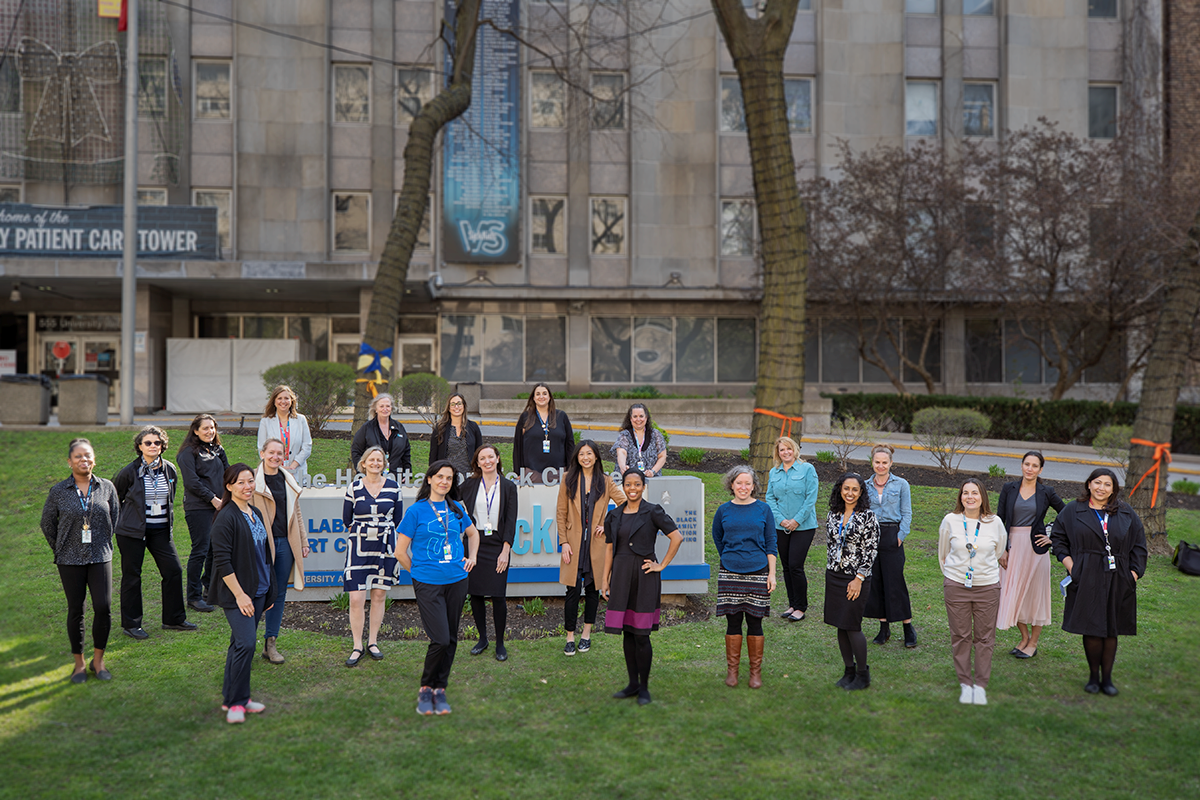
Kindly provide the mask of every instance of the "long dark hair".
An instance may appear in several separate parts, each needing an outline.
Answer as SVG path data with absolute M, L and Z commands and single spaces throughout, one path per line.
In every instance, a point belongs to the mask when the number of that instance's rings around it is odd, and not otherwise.
M 841 493 L 843 485 L 847 480 L 852 480 L 857 482 L 860 488 L 860 496 L 853 510 L 855 512 L 862 512 L 871 510 L 871 502 L 866 484 L 861 476 L 856 473 L 846 473 L 837 480 L 832 489 L 830 499 L 830 511 L 836 513 L 845 513 L 845 501 Z
M 624 418 L 621 429 L 632 433 L 633 429 L 631 419 L 632 411 L 636 409 L 642 409 L 646 416 L 646 430 L 648 435 L 653 431 L 653 427 L 651 417 L 648 408 L 645 404 L 638 402 L 630 405 Z
M 595 455 L 596 460 L 592 468 L 592 480 L 588 495 L 594 506 L 603 494 L 603 489 L 605 472 L 599 449 L 595 442 L 589 439 L 584 439 L 575 447 L 568 461 L 567 470 L 564 481 L 569 499 L 577 495 L 583 469 L 578 460 L 579 454 L 584 447 L 590 448 Z
M 444 468 L 451 468 L 453 476 L 450 489 L 446 496 L 447 503 L 448 507 L 452 510 L 456 517 L 461 519 L 462 512 L 459 506 L 460 495 L 456 477 L 457 472 L 452 462 L 446 459 L 441 459 L 430 464 L 418 492 L 417 502 L 431 498 L 431 488 L 430 479 Z
M 459 398 L 463 404 L 463 428 L 465 433 L 467 425 L 467 402 L 465 396 L 459 393 L 453 393 L 448 397 L 446 406 L 442 415 L 435 425 L 433 432 L 434 441 L 440 444 L 443 440 L 446 432 L 451 424 L 450 403 L 454 398 Z
M 222 497 L 222 509 L 232 502 L 232 495 L 228 487 L 236 482 L 242 472 L 249 472 L 253 475 L 255 472 L 254 468 L 243 462 L 239 462 L 230 466 L 224 471 L 222 481 L 222 486 L 225 487 Z
M 218 423 L 212 415 L 207 413 L 201 413 L 196 416 L 191 424 L 187 435 L 181 444 L 178 452 L 182 452 L 186 448 L 190 447 L 193 451 L 197 451 L 201 446 L 205 444 L 198 436 L 198 430 L 204 420 L 211 420 L 218 431 L 215 433 L 212 445 L 217 447 L 221 447 Z
M 1107 513 L 1114 513 L 1118 510 L 1121 487 L 1114 472 L 1106 467 L 1100 467 L 1093 470 L 1084 483 L 1082 494 L 1076 499 L 1083 504 L 1088 504 L 1091 498 L 1090 483 L 1101 476 L 1108 476 L 1113 484 L 1113 491 L 1103 509 Z
M 539 382 L 534 385 L 531 391 L 525 408 L 521 416 L 524 421 L 522 433 L 526 432 L 533 427 L 537 418 L 536 406 L 534 395 L 538 388 L 545 388 L 549 396 L 547 415 L 547 425 L 550 429 L 556 426 L 556 408 L 552 391 L 547 384 Z

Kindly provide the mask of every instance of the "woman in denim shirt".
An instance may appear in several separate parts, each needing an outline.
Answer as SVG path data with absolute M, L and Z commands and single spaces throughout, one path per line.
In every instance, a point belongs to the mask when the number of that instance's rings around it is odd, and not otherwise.
M 905 557 L 903 543 L 910 531 L 912 516 L 909 482 L 892 474 L 894 448 L 886 444 L 879 444 L 872 448 L 872 463 L 874 475 L 868 486 L 871 503 L 879 522 L 880 535 L 877 559 L 870 577 L 871 585 L 865 615 L 879 619 L 881 623 L 880 630 L 872 642 L 883 646 L 890 638 L 890 622 L 903 621 L 905 648 L 917 647 L 917 639 L 912 622 L 911 602 L 904 576 Z
M 805 562 L 814 536 L 817 523 L 815 508 L 818 491 L 818 479 L 814 466 L 798 459 L 800 448 L 794 439 L 782 435 L 776 441 L 773 457 L 774 465 L 769 474 L 768 486 L 765 500 L 774 517 L 779 552 L 788 602 L 788 608 L 780 617 L 794 622 L 804 620 L 808 607 L 808 585 L 805 573 Z

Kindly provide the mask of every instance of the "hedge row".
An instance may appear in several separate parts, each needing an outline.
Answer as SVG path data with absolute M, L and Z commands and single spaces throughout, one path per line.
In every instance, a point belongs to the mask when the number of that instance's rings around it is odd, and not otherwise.
M 1009 440 L 1089 445 L 1102 427 L 1111 424 L 1133 425 L 1138 404 L 1126 402 L 1107 403 L 1100 401 L 1074 400 L 1045 401 L 1006 397 L 969 397 L 942 395 L 855 394 L 825 394 L 833 403 L 833 417 L 851 416 L 877 421 L 884 430 L 911 433 L 913 414 L 926 407 L 970 408 L 986 414 L 992 421 L 991 438 Z M 1173 432 L 1172 451 L 1178 453 L 1200 453 L 1200 407 L 1179 405 Z

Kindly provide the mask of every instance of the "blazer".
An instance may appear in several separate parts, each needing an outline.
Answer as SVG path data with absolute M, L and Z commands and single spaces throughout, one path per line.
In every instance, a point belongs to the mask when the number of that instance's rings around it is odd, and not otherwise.
M 564 542 L 571 546 L 573 553 L 578 554 L 582 540 L 582 503 L 578 488 L 573 497 L 568 495 L 566 481 L 564 475 L 560 482 L 556 510 L 556 549 L 560 552 Z M 625 502 L 626 498 L 621 488 L 607 475 L 598 476 L 599 468 L 593 468 L 593 480 L 603 477 L 603 492 L 592 511 L 592 529 L 596 529 L 596 521 L 604 519 L 609 501 L 619 505 Z M 593 574 L 598 574 L 603 567 L 607 537 L 592 536 L 590 545 L 591 561 Z M 563 564 L 560 557 L 560 583 L 570 587 L 576 585 L 578 577 L 578 558 L 573 556 L 570 564 Z
M 500 487 L 498 494 L 498 531 L 491 537 L 483 537 L 483 527 L 476 518 L 475 509 L 477 495 L 482 479 L 474 476 L 468 477 L 459 487 L 461 501 L 472 523 L 479 532 L 479 549 L 477 556 L 485 555 L 485 545 L 487 550 L 486 554 L 487 558 L 496 558 L 500 555 L 504 543 L 514 545 L 518 510 L 518 495 L 516 483 L 499 474 Z
M 1107 569 L 1107 553 L 1100 519 L 1088 503 L 1076 500 L 1066 505 L 1053 524 L 1051 535 L 1054 556 L 1061 562 L 1069 556 L 1073 559 L 1072 582 L 1067 589 L 1063 617 L 1063 631 L 1088 636 L 1136 635 L 1136 583 L 1131 574 L 1135 571 L 1140 579 L 1145 573 L 1147 561 L 1147 546 L 1142 522 L 1130 506 L 1121 501 L 1116 512 L 1109 515 L 1108 526 L 1109 541 L 1116 564 L 1116 570 Z M 1115 621 L 1115 630 L 1110 629 L 1109 620 Z
M 139 475 L 139 464 L 143 463 L 143 458 L 139 456 L 117 473 L 112 481 L 122 506 L 114 533 L 118 535 L 139 539 L 145 539 L 145 486 Z M 177 472 L 175 466 L 164 458 L 162 462 L 168 479 L 169 499 L 167 507 L 168 521 L 168 529 L 173 529 L 174 519 L 174 507 L 177 482 Z
M 829 543 L 827 559 L 827 571 L 852 576 L 860 574 L 865 578 L 870 578 L 873 566 L 877 556 L 880 535 L 879 530 L 879 523 L 874 511 L 855 511 L 852 515 L 848 530 L 843 531 L 845 539 L 840 555 L 837 546 L 839 529 L 843 514 L 832 511 L 827 514 L 826 527 L 827 539 Z
M 436 426 L 431 434 L 428 464 L 448 458 L 448 435 L 439 439 L 437 435 Z M 466 418 L 463 428 L 463 438 L 467 441 L 471 458 L 477 449 L 483 444 L 482 432 L 478 424 Z
M 312 438 L 306 417 L 298 412 L 295 417 L 290 418 L 289 428 L 290 434 L 290 449 L 285 455 L 285 465 L 294 460 L 299 463 L 295 470 L 289 470 L 301 485 L 307 482 L 307 463 L 312 451 Z M 283 440 L 277 414 L 266 417 L 262 417 L 259 422 L 257 441 L 257 450 L 261 451 L 266 440 L 272 438 Z
M 1045 530 L 1045 515 L 1052 506 L 1059 513 L 1066 506 L 1052 487 L 1039 481 L 1034 496 L 1036 505 L 1035 522 L 1030 534 L 1032 540 Z M 1021 480 L 1007 482 L 1002 488 L 997 504 L 996 514 L 1008 531 L 1015 516 L 1015 504 L 1020 497 Z M 1033 545 L 1035 552 L 1041 554 L 1047 552 L 1048 548 L 1043 548 Z M 1006 549 L 1012 548 L 1010 539 Z
M 207 599 L 210 604 L 233 610 L 238 607 L 235 596 L 224 580 L 225 576 L 234 574 L 243 591 L 253 598 L 257 593 L 257 569 L 255 563 L 256 554 L 250 526 L 235 502 L 231 501 L 217 512 L 210 532 L 213 557 L 213 571 Z M 274 570 L 270 568 L 274 560 L 274 542 L 270 532 L 270 525 L 263 521 L 267 530 L 269 587 L 266 593 L 264 607 L 269 609 L 275 602 L 278 594 Z M 262 518 L 262 513 L 251 505 L 251 512 Z
M 358 473 L 358 462 L 367 449 L 374 446 L 381 447 L 387 456 L 388 470 L 397 476 L 399 483 L 405 470 L 411 472 L 411 463 L 410 444 L 405 427 L 394 419 L 389 418 L 389 435 L 385 441 L 376 418 L 372 418 L 356 431 L 351 446 L 351 473 Z
M 631 515 L 625 515 L 625 502 L 610 510 L 605 519 L 605 537 L 613 549 L 614 560 L 619 557 L 631 555 L 637 558 L 657 560 L 655 554 L 658 533 L 670 535 L 678 530 L 676 523 L 661 506 L 643 500 L 637 512 Z
M 223 446 L 201 444 L 198 448 L 182 447 L 177 454 L 177 462 L 185 493 L 183 506 L 185 511 L 206 511 L 213 512 L 212 499 L 223 495 L 224 471 L 230 466 Z
M 302 527 L 302 518 L 299 499 L 303 489 L 287 470 L 280 470 L 284 477 L 287 497 L 286 502 L 288 542 L 294 558 L 294 562 L 289 579 L 298 592 L 304 589 L 305 574 L 302 555 L 304 542 Z M 255 488 L 251 505 L 261 511 L 264 520 L 270 521 L 275 519 L 276 507 L 274 496 L 266 484 L 263 466 L 260 462 L 255 471 Z M 267 526 L 269 533 L 272 525 L 268 522 Z

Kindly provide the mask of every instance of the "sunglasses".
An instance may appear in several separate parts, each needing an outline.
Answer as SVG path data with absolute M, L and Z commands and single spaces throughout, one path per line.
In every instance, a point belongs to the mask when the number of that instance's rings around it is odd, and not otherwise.
M 161 447 L 163 443 L 159 440 L 143 440 L 141 444 L 144 446 Z

